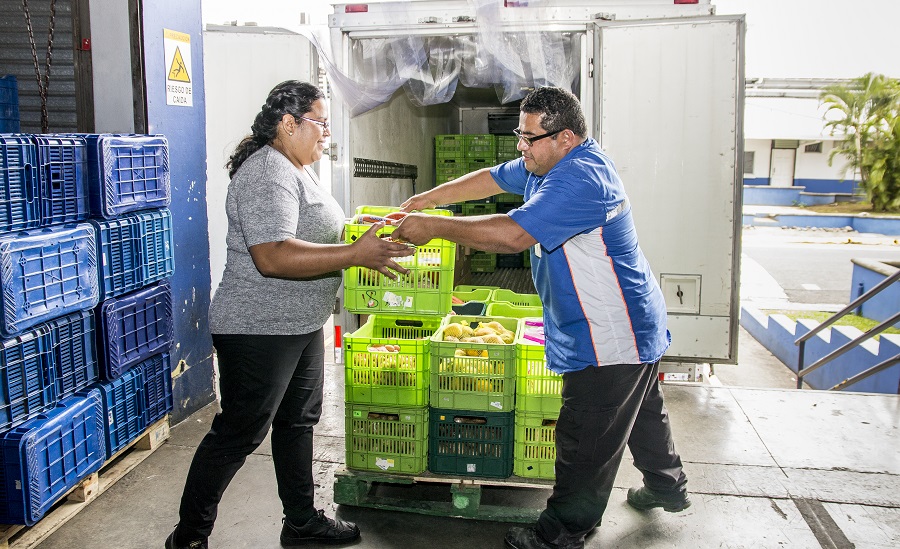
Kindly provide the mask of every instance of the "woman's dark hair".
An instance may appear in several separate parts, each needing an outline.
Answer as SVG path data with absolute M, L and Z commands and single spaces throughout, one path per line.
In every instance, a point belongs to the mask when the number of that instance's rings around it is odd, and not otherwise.
M 562 88 L 554 87 L 544 87 L 533 90 L 521 103 L 519 111 L 530 114 L 543 114 L 540 127 L 549 132 L 568 129 L 580 137 L 587 137 L 587 128 L 580 102 L 574 94 Z
M 293 80 L 289 80 L 276 85 L 270 92 L 264 105 L 256 116 L 251 129 L 251 134 L 243 139 L 238 145 L 226 165 L 230 179 L 248 157 L 274 139 L 276 135 L 277 126 L 285 114 L 290 114 L 298 118 L 311 111 L 312 105 L 316 100 L 324 99 L 324 93 L 317 87 L 309 83 Z

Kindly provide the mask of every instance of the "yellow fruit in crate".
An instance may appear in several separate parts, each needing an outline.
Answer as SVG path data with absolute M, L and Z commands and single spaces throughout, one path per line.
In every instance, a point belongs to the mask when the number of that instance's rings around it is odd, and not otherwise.
M 515 335 L 512 331 L 506 331 L 499 335 L 504 344 L 512 344 L 514 341 Z
M 458 342 L 460 341 L 458 337 L 452 336 L 445 336 L 443 340 L 443 341 L 448 342 Z
M 488 358 L 489 356 L 488 350 L 484 349 L 486 350 L 482 350 L 480 354 L 481 357 Z
M 475 336 L 480 336 L 493 335 L 497 333 L 493 328 L 482 325 L 473 331 Z
M 456 348 L 454 352 L 454 356 L 468 356 L 466 350 L 464 349 Z
M 468 349 L 466 350 L 467 356 L 477 357 L 482 356 L 482 351 L 478 349 Z
M 463 333 L 461 334 L 465 337 L 470 337 L 474 336 L 474 330 L 468 325 L 460 325 Z
M 499 332 L 501 331 L 505 331 L 506 329 L 500 322 L 495 320 L 496 321 L 489 321 L 491 322 L 484 323 L 484 325 L 492 328 Z
M 463 329 L 462 325 L 454 323 L 451 323 L 444 327 L 443 335 L 446 342 L 450 336 L 458 340 L 463 334 Z
M 484 379 L 480 379 L 476 381 L 475 390 L 479 392 L 493 392 L 493 386 L 490 380 Z
M 495 333 L 493 333 L 488 335 L 482 336 L 484 343 L 491 344 L 504 344 L 503 338 Z

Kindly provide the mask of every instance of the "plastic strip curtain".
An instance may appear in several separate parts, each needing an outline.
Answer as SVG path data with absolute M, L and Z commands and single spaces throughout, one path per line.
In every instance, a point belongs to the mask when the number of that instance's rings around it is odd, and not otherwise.
M 523 19 L 515 22 L 516 32 L 496 32 L 502 25 L 500 10 L 504 9 L 502 0 L 469 0 L 477 12 L 475 33 L 450 36 L 399 35 L 381 38 L 354 39 L 351 44 L 351 75 L 342 71 L 331 61 L 335 57 L 322 46 L 328 41 L 318 39 L 314 31 L 308 28 L 302 32 L 316 47 L 333 86 L 354 117 L 385 103 L 402 86 L 410 101 L 418 107 L 446 103 L 452 100 L 458 84 L 474 88 L 494 88 L 501 105 L 521 99 L 533 88 L 543 86 L 560 86 L 571 90 L 578 82 L 580 57 L 578 33 L 539 31 L 540 10 L 522 10 L 514 13 Z

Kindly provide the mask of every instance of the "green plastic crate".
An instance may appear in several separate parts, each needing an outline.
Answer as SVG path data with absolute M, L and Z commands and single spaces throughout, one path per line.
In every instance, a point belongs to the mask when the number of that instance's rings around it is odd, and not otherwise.
M 506 478 L 511 475 L 513 467 L 515 420 L 513 411 L 504 412 L 465 411 L 448 409 L 432 408 L 429 413 L 429 442 L 428 465 L 430 473 L 470 476 Z
M 462 208 L 462 216 L 486 215 L 495 214 L 496 212 L 496 203 L 470 203 L 466 202 L 461 204 Z
M 507 302 L 493 302 L 488 304 L 486 311 L 486 316 L 502 316 L 516 318 L 543 317 L 543 308 L 540 306 L 535 307 L 527 306 L 519 306 L 511 304 Z
M 472 288 L 470 289 L 461 289 L 465 286 L 457 286 L 452 293 L 453 296 L 465 302 L 472 301 L 489 302 L 493 288 L 472 286 L 467 286 L 464 288 Z
M 558 413 L 562 403 L 562 376 L 546 368 L 545 346 L 522 339 L 517 341 L 516 348 L 516 407 L 521 410 L 538 413 Z
M 430 376 L 429 339 L 440 326 L 441 316 L 416 316 L 372 315 L 358 330 L 344 337 L 345 381 L 345 401 L 353 403 L 407 406 L 423 406 L 428 404 Z M 395 352 L 378 350 L 377 346 L 396 345 L 401 349 Z
M 454 292 L 469 292 L 477 290 L 483 290 L 485 289 L 492 290 L 500 288 L 496 286 L 487 286 L 465 285 L 458 285 L 454 287 Z
M 435 239 L 417 248 L 414 255 L 395 259 L 398 264 L 410 270 L 408 274 L 397 274 L 397 279 L 393 280 L 375 270 L 357 266 L 344 269 L 344 306 L 349 312 L 365 314 L 383 313 L 404 314 L 431 314 L 444 315 L 451 310 L 451 298 L 456 256 L 456 243 L 441 239 Z M 370 229 L 370 225 L 349 223 L 345 227 L 345 241 L 349 243 L 354 241 Z M 399 210 L 399 208 L 362 206 L 356 212 L 382 216 Z M 437 209 L 423 211 L 428 214 L 452 216 L 452 212 Z M 395 230 L 395 226 L 385 226 L 379 234 L 390 234 Z
M 436 186 L 458 178 L 469 173 L 469 162 L 461 158 L 444 158 L 438 157 L 435 162 L 435 176 Z
M 500 302 L 506 302 L 516 306 L 541 307 L 542 305 L 540 298 L 537 294 L 525 294 L 519 293 L 506 289 L 496 289 L 491 297 L 491 301 L 495 303 Z
M 520 205 L 524 203 L 523 199 L 523 195 L 512 193 L 503 192 L 493 196 L 496 203 L 515 204 Z
M 449 325 L 454 324 L 467 324 L 474 329 L 477 323 L 496 321 L 515 334 L 513 342 L 521 338 L 521 325 L 517 319 L 485 316 L 448 315 L 444 320 L 440 329 L 432 335 L 430 345 L 431 363 L 430 404 L 435 407 L 466 410 L 505 412 L 513 409 L 515 396 L 515 364 L 516 344 L 496 344 L 456 341 L 443 341 Z M 457 356 L 457 351 L 468 353 L 464 356 Z
M 442 134 L 435 136 L 434 140 L 435 146 L 435 153 L 437 157 L 446 156 L 452 156 L 465 157 L 466 154 L 467 136 L 455 134 Z
M 515 417 L 514 472 L 517 476 L 526 478 L 555 479 L 555 461 L 556 457 L 555 434 L 555 429 L 558 418 L 559 410 L 554 414 L 545 414 L 516 410 Z
M 493 253 L 482 252 L 478 251 L 473 253 L 470 260 L 470 272 L 477 273 L 493 273 L 496 269 L 496 263 L 497 255 Z
M 480 159 L 494 161 L 497 156 L 497 145 L 496 136 L 492 134 L 477 134 L 473 135 L 466 135 L 465 155 L 470 159 Z
M 467 163 L 467 173 L 471 173 L 481 169 L 491 167 L 495 165 L 495 159 L 472 159 L 470 158 Z
M 522 154 L 517 150 L 519 138 L 513 135 L 498 135 L 496 138 L 496 147 L 498 160 L 502 158 L 504 159 L 515 158 Z
M 363 405 L 348 403 L 346 407 L 345 424 L 345 444 L 346 466 L 351 469 L 391 473 L 420 474 L 427 469 L 428 429 L 428 407 L 407 408 Z

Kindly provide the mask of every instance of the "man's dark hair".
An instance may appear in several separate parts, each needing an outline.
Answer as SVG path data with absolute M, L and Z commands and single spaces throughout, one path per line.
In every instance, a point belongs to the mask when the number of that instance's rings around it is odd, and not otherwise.
M 568 129 L 580 137 L 587 137 L 587 128 L 582 109 L 578 98 L 571 92 L 559 87 L 543 87 L 533 90 L 521 103 L 519 111 L 530 114 L 542 114 L 541 127 L 549 132 Z

